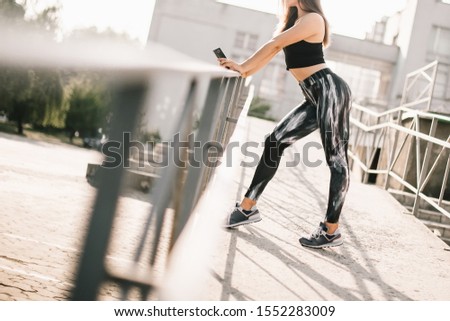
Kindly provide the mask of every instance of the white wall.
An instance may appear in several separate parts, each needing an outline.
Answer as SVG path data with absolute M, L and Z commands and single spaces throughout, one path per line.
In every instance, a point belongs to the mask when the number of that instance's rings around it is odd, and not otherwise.
M 387 22 L 385 40 L 393 41 L 396 34 L 397 45 L 388 45 L 341 36 L 333 35 L 332 44 L 325 52 L 326 58 L 337 62 L 366 68 L 380 74 L 378 93 L 374 99 L 382 105 L 396 106 L 399 102 L 398 98 L 401 94 L 406 74 L 432 62 L 427 54 L 428 44 L 433 25 L 450 26 L 450 5 L 441 3 L 436 0 L 409 0 L 406 10 Z M 215 0 L 157 0 L 149 36 L 149 40 L 162 43 L 206 62 L 217 63 L 212 50 L 220 46 L 229 57 L 237 57 L 242 60 L 250 56 L 255 51 L 235 47 L 236 35 L 238 31 L 258 35 L 257 48 L 271 38 L 277 21 L 274 15 L 216 2 Z M 265 68 L 253 76 L 253 82 L 256 87 L 256 96 L 264 96 L 272 105 L 271 115 L 279 119 L 304 99 L 295 79 L 284 68 L 284 56 L 281 52 L 271 63 L 272 67 Z M 262 85 L 263 79 L 265 84 L 271 83 L 280 88 L 276 95 L 264 94 Z M 343 69 L 343 79 L 354 80 L 354 75 L 347 75 L 353 68 Z M 365 96 L 355 97 L 358 101 L 364 101 Z M 272 70 L 278 70 L 278 74 L 273 74 Z
M 429 55 L 430 43 L 434 26 L 450 28 L 450 5 L 441 2 L 437 0 L 409 0 L 406 10 L 401 13 L 399 21 L 399 34 L 397 40 L 397 44 L 400 48 L 400 54 L 395 75 L 392 94 L 391 95 L 391 104 L 398 104 L 403 88 L 405 78 L 407 74 L 430 63 L 435 59 L 439 59 L 443 64 L 447 65 L 447 70 L 450 63 L 450 51 L 447 56 L 441 55 Z M 450 107 L 449 103 L 436 100 L 436 104 L 432 108 L 433 111 L 450 114 Z
M 228 57 L 239 57 L 240 62 L 248 57 L 255 51 L 244 48 L 237 48 L 235 44 L 236 34 L 240 32 L 258 35 L 256 50 L 272 37 L 278 21 L 274 15 L 217 2 L 213 0 L 196 0 L 190 1 L 168 0 L 157 0 L 149 36 L 149 40 L 161 43 L 204 61 L 216 64 L 216 59 L 212 50 L 220 46 Z M 276 96 L 268 96 L 264 97 L 273 105 L 271 113 L 275 118 L 280 118 L 303 99 L 299 86 L 285 69 L 284 62 L 284 55 L 280 53 L 270 64 L 282 70 L 287 85 L 283 92 Z M 256 96 L 265 96 L 260 87 L 263 78 L 267 80 L 273 75 L 266 73 L 270 68 L 266 67 L 253 76 L 252 82 L 256 87 Z

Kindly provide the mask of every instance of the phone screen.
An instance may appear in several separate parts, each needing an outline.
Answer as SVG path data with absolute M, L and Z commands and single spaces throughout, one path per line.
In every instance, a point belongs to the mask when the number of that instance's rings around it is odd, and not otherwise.
M 213 50 L 217 58 L 226 58 L 226 57 L 222 50 L 220 49 L 222 48 L 218 48 L 214 50 Z

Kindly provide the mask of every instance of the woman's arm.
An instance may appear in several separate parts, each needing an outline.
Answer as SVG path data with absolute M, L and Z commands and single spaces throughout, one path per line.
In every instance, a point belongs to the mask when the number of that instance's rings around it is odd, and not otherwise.
M 232 60 L 222 58 L 218 59 L 221 66 L 226 67 L 232 70 L 239 72 L 241 76 L 245 78 L 255 73 L 263 67 L 282 49 L 275 45 L 272 39 L 264 45 L 249 58 L 240 64 L 237 63 Z
M 315 35 L 316 34 L 324 32 L 325 25 L 322 17 L 315 13 L 305 15 L 302 19 L 291 28 L 285 31 L 273 38 L 264 45 L 250 57 L 242 63 L 240 64 L 228 59 L 219 59 L 220 64 L 223 66 L 239 72 L 243 77 L 247 77 L 255 73 L 265 66 L 280 50 L 289 45 L 300 41 Z

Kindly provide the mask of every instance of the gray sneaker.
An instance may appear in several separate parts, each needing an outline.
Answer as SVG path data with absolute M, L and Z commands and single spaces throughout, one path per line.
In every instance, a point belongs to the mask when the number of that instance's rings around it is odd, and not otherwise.
M 299 239 L 300 244 L 303 246 L 317 249 L 331 247 L 338 246 L 343 244 L 343 239 L 339 229 L 338 229 L 332 234 L 327 233 L 328 229 L 326 225 L 321 221 L 319 228 L 313 233 L 308 237 L 303 237 Z
M 229 228 L 237 227 L 237 226 L 249 224 L 258 222 L 262 220 L 259 211 L 256 207 L 253 207 L 250 213 L 245 213 L 241 206 L 237 202 L 236 205 L 234 209 L 229 216 L 228 216 L 224 225 L 224 227 Z

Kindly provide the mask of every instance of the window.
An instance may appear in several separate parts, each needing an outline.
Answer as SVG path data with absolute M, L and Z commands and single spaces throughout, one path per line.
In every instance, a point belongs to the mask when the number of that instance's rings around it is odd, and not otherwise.
M 432 33 L 430 39 L 428 50 L 432 53 L 438 55 L 449 56 L 450 54 L 450 29 L 436 26 L 434 27 L 433 28 Z
M 250 35 L 249 38 L 248 44 L 247 48 L 253 51 L 257 49 L 258 36 L 256 35 Z
M 450 98 L 450 84 L 449 80 L 450 70 L 450 66 L 442 63 L 440 63 L 438 67 L 438 72 L 437 72 L 433 96 L 440 99 L 446 99 Z
M 244 48 L 246 35 L 244 32 L 237 32 L 235 40 L 235 42 L 234 46 L 237 48 Z
M 253 34 L 249 34 L 241 31 L 238 31 L 236 34 L 234 46 L 237 48 L 242 49 L 247 49 L 253 51 L 257 49 L 258 38 L 259 39 L 258 35 Z
M 265 67 L 264 74 L 261 82 L 259 95 L 263 98 L 269 99 L 269 100 L 278 98 L 282 94 L 284 93 L 286 83 L 286 79 L 288 74 L 285 69 L 286 66 L 275 63 L 271 63 Z
M 381 72 L 376 70 L 361 67 L 340 62 L 328 60 L 328 64 L 332 70 L 336 71 L 336 73 L 342 76 L 348 83 L 351 88 L 352 92 L 354 98 L 359 101 L 367 99 L 378 99 L 379 95 L 381 79 Z

